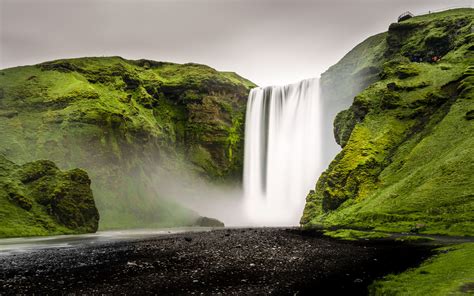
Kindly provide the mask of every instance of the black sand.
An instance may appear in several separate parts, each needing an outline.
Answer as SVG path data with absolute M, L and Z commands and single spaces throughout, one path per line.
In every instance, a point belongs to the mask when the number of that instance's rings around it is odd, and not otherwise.
M 409 245 L 390 241 L 371 241 L 345 242 L 323 237 L 317 232 L 305 232 L 295 229 L 223 229 L 209 232 L 169 235 L 143 240 L 114 242 L 82 247 L 38 250 L 26 253 L 0 256 L 0 294 L 34 293 L 39 294 L 106 294 L 211 295 L 339 295 L 343 293 L 349 295 L 366 295 L 368 286 L 373 280 L 386 274 L 403 271 L 409 267 L 416 266 L 431 253 L 429 247 Z

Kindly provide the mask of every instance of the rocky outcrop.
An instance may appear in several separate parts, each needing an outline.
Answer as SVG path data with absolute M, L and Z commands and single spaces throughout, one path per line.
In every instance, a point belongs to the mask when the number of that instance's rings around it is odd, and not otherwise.
M 243 160 L 243 150 L 244 114 L 248 92 L 255 85 L 234 73 L 219 72 L 207 66 L 195 64 L 177 64 L 145 60 L 131 61 L 116 57 L 84 58 L 53 61 L 33 66 L 17 67 L 0 71 L 0 152 L 14 161 L 21 163 L 38 159 L 51 159 L 62 168 L 83 167 L 90 175 L 97 205 L 101 213 L 101 224 L 102 228 L 188 225 L 196 219 L 196 214 L 183 208 L 168 197 L 159 195 L 154 186 L 158 169 L 180 175 L 175 171 L 182 171 L 206 179 L 219 182 L 240 182 Z
M 216 219 L 212 218 L 205 217 L 201 217 L 197 219 L 193 225 L 193 226 L 204 227 L 223 227 L 225 226 L 224 223 Z
M 62 172 L 52 161 L 40 160 L 19 166 L 0 155 L 0 237 L 17 236 L 63 234 L 95 232 L 98 228 L 99 216 L 90 186 L 91 182 L 86 172 L 80 169 L 75 169 Z
M 343 148 L 319 179 L 315 189 L 307 196 L 307 203 L 301 223 L 305 225 L 348 226 L 393 231 L 410 231 L 417 225 L 425 225 L 419 232 L 450 234 L 473 234 L 474 224 L 474 173 L 474 127 L 467 114 L 474 108 L 473 82 L 474 40 L 471 32 L 473 9 L 458 9 L 413 18 L 397 24 L 392 24 L 372 48 L 375 52 L 369 60 L 366 56 L 352 56 L 330 69 L 351 80 L 351 72 L 339 64 L 356 66 L 362 63 L 366 69 L 377 69 L 378 75 L 362 92 L 356 94 L 351 107 L 337 115 L 334 124 L 335 139 Z M 357 47 L 368 48 L 369 39 Z

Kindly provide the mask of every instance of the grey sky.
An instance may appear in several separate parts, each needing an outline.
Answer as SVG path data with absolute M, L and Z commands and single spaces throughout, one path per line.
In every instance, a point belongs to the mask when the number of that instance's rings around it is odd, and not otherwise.
M 311 77 L 315 77 L 337 61 L 355 45 L 369 36 L 386 30 L 391 22 L 396 21 L 397 16 L 407 10 L 420 13 L 457 6 L 472 6 L 472 0 L 360 0 L 182 0 L 140 0 L 136 1 L 86 0 L 0 0 L 0 68 L 37 63 L 60 58 L 88 56 L 104 56 L 117 55 L 131 59 L 144 58 L 163 61 L 204 63 L 219 70 L 234 71 L 260 85 L 284 84 Z

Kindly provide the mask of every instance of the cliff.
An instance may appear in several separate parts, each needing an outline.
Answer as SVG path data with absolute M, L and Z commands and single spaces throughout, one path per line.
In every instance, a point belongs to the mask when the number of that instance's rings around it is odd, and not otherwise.
M 191 64 L 177 64 L 144 60 L 131 61 L 118 57 L 102 57 L 59 60 L 35 65 L 0 70 L 0 153 L 18 163 L 22 163 L 39 159 L 50 159 L 65 169 L 76 167 L 84 168 L 90 175 L 97 205 L 101 213 L 101 228 L 190 225 L 198 218 L 197 214 L 158 194 L 153 181 L 158 169 L 178 175 L 184 172 L 206 179 L 221 182 L 240 182 L 243 159 L 243 129 L 246 101 L 249 90 L 255 85 L 234 73 L 217 71 L 205 65 Z
M 99 214 L 95 204 L 90 186 L 91 182 L 86 172 L 76 169 L 64 172 L 59 170 L 53 162 L 44 160 L 27 163 L 19 166 L 0 155 L 0 237 L 83 233 L 94 232 L 98 229 Z
M 351 94 L 355 96 L 351 106 L 337 115 L 334 122 L 335 139 L 343 148 L 319 179 L 314 190 L 309 193 L 301 224 L 308 227 L 317 225 L 351 227 L 389 231 L 405 231 L 457 235 L 474 235 L 474 87 L 474 60 L 473 9 L 457 9 L 438 13 L 418 16 L 408 20 L 390 25 L 388 32 L 367 39 L 323 76 L 323 83 L 334 86 L 333 96 L 343 99 Z M 337 89 L 337 81 L 331 78 L 340 76 L 347 82 Z M 363 54 L 358 48 L 370 49 L 370 55 Z
M 323 149 L 323 166 L 327 166 L 341 149 L 338 145 L 339 141 L 338 134 L 334 134 L 333 129 L 334 118 L 342 110 L 349 108 L 355 95 L 377 80 L 381 65 L 380 61 L 383 57 L 386 45 L 385 40 L 387 33 L 382 33 L 370 37 L 355 47 L 338 62 L 321 75 L 320 82 L 321 102 L 321 106 L 324 111 L 322 114 L 322 134 L 324 139 L 330 139 L 334 137 L 336 141 L 327 140 L 324 144 Z

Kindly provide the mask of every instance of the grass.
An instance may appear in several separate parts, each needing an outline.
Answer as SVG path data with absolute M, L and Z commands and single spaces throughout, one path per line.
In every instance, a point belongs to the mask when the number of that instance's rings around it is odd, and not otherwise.
M 343 105 L 345 101 L 352 100 L 355 94 L 361 91 L 376 79 L 384 59 L 383 55 L 386 45 L 385 41 L 387 33 L 381 33 L 370 37 L 363 41 L 348 53 L 336 64 L 332 66 L 325 72 L 321 76 L 321 86 L 324 97 L 331 101 L 331 104 L 338 102 Z
M 379 232 L 368 231 L 364 231 L 349 229 L 340 229 L 336 230 L 325 230 L 323 235 L 328 236 L 334 238 L 345 240 L 351 240 L 372 239 L 378 239 L 389 238 L 390 234 L 383 233 Z
M 348 55 L 328 71 L 326 79 L 334 78 L 339 73 L 345 77 L 362 66 L 380 69 L 378 78 L 360 93 L 356 94 L 352 106 L 337 118 L 335 123 L 338 141 L 346 145 L 319 179 L 315 190 L 308 195 L 306 207 L 301 221 L 304 226 L 353 227 L 386 232 L 408 232 L 430 234 L 474 236 L 474 136 L 474 125 L 467 115 L 474 107 L 474 91 L 472 73 L 474 39 L 470 31 L 473 22 L 472 9 L 460 9 L 426 16 L 412 18 L 408 21 L 392 25 L 385 37 L 386 46 L 372 47 L 372 56 L 380 58 L 371 60 L 364 56 Z M 412 54 L 426 57 L 435 54 L 442 54 L 441 63 L 414 62 L 410 60 Z M 366 48 L 376 40 L 384 42 L 375 36 L 357 47 L 356 51 Z M 433 40 L 445 40 L 445 35 L 450 37 L 447 44 L 432 47 Z M 345 96 L 345 91 L 341 90 L 340 96 Z
M 0 132 L 2 136 L 0 143 L 0 153 L 19 164 L 40 159 L 52 159 L 62 170 L 77 167 L 85 169 L 90 175 L 97 205 L 101 213 L 101 228 L 140 227 L 155 225 L 175 226 L 189 224 L 196 214 L 158 195 L 153 187 L 153 175 L 158 165 L 172 171 L 182 170 L 192 172 L 205 179 L 220 182 L 239 182 L 243 163 L 243 117 L 248 90 L 256 85 L 234 73 L 217 71 L 205 65 L 165 63 L 145 60 L 131 61 L 116 57 L 91 57 L 53 61 L 41 64 L 0 70 Z M 200 151 L 207 157 L 195 157 L 194 151 Z
M 407 242 L 429 242 L 434 241 L 434 239 L 429 237 L 420 236 L 412 235 L 407 235 L 409 236 L 404 236 L 396 238 L 396 241 Z
M 370 295 L 431 295 L 435 296 L 454 295 L 472 295 L 474 292 L 474 243 L 467 243 L 438 249 L 438 254 L 423 263 L 420 267 L 411 269 L 400 274 L 389 275 L 380 280 L 375 281 L 369 288 Z
M 29 236 L 93 232 L 97 230 L 99 217 L 90 188 L 90 180 L 85 172 L 77 169 L 65 172 L 60 171 L 51 161 L 37 161 L 19 166 L 0 156 L 0 206 L 0 237 Z

